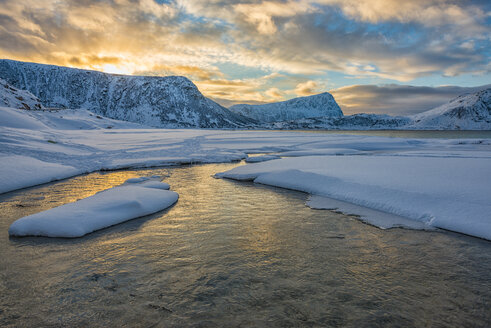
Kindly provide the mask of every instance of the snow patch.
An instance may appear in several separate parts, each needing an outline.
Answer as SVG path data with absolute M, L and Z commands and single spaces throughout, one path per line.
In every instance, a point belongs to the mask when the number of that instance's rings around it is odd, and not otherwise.
M 45 183 L 70 177 L 83 173 L 84 172 L 71 166 L 62 164 L 45 162 L 31 157 L 16 155 L 10 155 L 0 154 L 0 193 L 3 193 L 18 189 Z
M 246 163 L 255 163 L 273 160 L 281 158 L 280 156 L 276 155 L 264 155 L 260 156 L 255 156 L 247 157 L 245 160 Z
M 94 195 L 78 201 L 53 208 L 49 210 L 24 217 L 14 222 L 9 229 L 9 234 L 13 236 L 38 236 L 71 238 L 80 237 L 97 230 L 160 211 L 174 204 L 178 199 L 178 193 L 168 190 L 168 184 L 160 182 L 154 179 L 145 179 L 140 183 L 133 181 L 98 193 Z

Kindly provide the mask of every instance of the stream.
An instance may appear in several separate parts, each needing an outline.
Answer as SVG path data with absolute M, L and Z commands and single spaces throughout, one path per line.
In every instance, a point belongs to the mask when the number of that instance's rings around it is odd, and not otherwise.
M 99 172 L 0 195 L 0 326 L 5 327 L 294 327 L 423 327 L 486 327 L 491 321 L 491 242 L 447 231 L 420 231 L 396 228 L 384 230 L 362 223 L 356 217 L 325 210 L 314 210 L 304 205 L 308 194 L 250 183 L 212 178 L 214 174 L 243 164 L 234 163 L 197 165 L 149 169 Z M 129 177 L 160 175 L 180 196 L 179 201 L 167 210 L 92 233 L 82 238 L 70 239 L 34 237 L 16 238 L 8 237 L 7 228 L 16 219 L 89 196 L 97 192 L 121 184 Z

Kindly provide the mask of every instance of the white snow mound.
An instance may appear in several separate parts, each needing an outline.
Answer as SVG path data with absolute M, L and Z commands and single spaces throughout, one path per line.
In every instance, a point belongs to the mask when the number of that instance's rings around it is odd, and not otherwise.
M 83 173 L 83 171 L 74 167 L 68 165 L 56 163 L 51 163 L 39 160 L 28 156 L 0 154 L 0 194 L 14 190 L 41 184 L 74 176 Z
M 158 212 L 174 204 L 178 199 L 178 193 L 168 190 L 168 184 L 151 179 L 144 179 L 141 183 L 130 181 L 120 186 L 105 190 L 87 198 L 18 219 L 9 227 L 9 234 L 13 236 L 38 236 L 71 238 L 83 236 L 94 231 L 124 222 L 128 220 Z
M 420 157 L 346 155 L 348 156 L 311 156 L 287 158 L 237 167 L 216 176 L 240 180 L 253 180 L 258 183 L 306 192 L 313 195 L 318 195 L 388 213 L 422 223 L 427 226 L 441 228 L 491 240 L 491 161 L 487 158 Z M 381 227 L 386 228 L 391 226 L 385 222 Z M 401 226 L 399 222 L 394 222 L 393 226 Z

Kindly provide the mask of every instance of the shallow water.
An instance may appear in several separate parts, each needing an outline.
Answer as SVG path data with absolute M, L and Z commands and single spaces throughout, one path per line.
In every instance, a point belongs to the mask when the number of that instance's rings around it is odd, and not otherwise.
M 433 138 L 456 139 L 465 139 L 469 138 L 476 139 L 491 139 L 491 131 L 487 130 L 435 130 L 362 130 L 297 130 L 295 131 L 309 133 L 332 134 L 359 135 L 404 138 Z M 284 132 L 289 130 L 280 130 Z
M 305 206 L 306 194 L 258 185 L 215 179 L 211 175 L 231 168 L 237 164 L 212 164 L 172 168 L 96 173 L 0 196 L 0 327 L 148 327 L 287 326 L 409 327 L 413 326 L 486 327 L 491 321 L 491 242 L 448 232 L 428 232 L 398 229 L 382 230 L 362 223 L 355 218 L 329 211 L 313 210 Z M 154 174 L 167 175 L 165 179 L 180 196 L 178 203 L 168 210 L 102 230 L 78 239 L 8 238 L 7 227 L 18 218 L 90 195 L 120 183 L 131 177 Z

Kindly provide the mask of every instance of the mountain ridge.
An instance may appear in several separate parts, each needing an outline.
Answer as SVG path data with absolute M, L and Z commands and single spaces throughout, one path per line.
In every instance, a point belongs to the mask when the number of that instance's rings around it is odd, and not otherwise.
M 229 110 L 258 121 L 267 123 L 318 117 L 343 117 L 342 111 L 332 95 L 326 92 L 314 95 L 303 97 L 299 97 L 280 102 L 257 105 L 238 104 L 230 107 Z
M 273 122 L 265 123 L 265 128 L 274 129 L 314 129 L 353 130 L 388 129 L 401 130 L 491 130 L 491 88 L 487 88 L 479 91 L 458 96 L 447 103 L 419 114 L 408 116 L 392 116 L 385 114 L 369 114 L 361 113 L 352 115 L 337 117 L 322 117 L 306 118 L 277 122 Z
M 417 127 L 421 126 L 430 128 L 459 129 L 491 129 L 491 87 L 474 93 L 463 94 L 451 100 L 447 103 L 427 111 L 410 116 L 413 121 L 412 126 Z
M 40 99 L 44 106 L 48 107 L 71 108 L 79 108 L 86 109 L 110 118 L 145 124 L 151 126 L 173 128 L 185 127 L 208 128 L 235 128 L 242 127 L 252 124 L 252 120 L 231 112 L 222 106 L 203 96 L 196 86 L 187 77 L 177 76 L 162 77 L 154 76 L 138 76 L 111 74 L 95 71 L 34 63 L 30 63 L 4 59 L 0 59 L 0 77 L 16 88 L 27 90 Z

